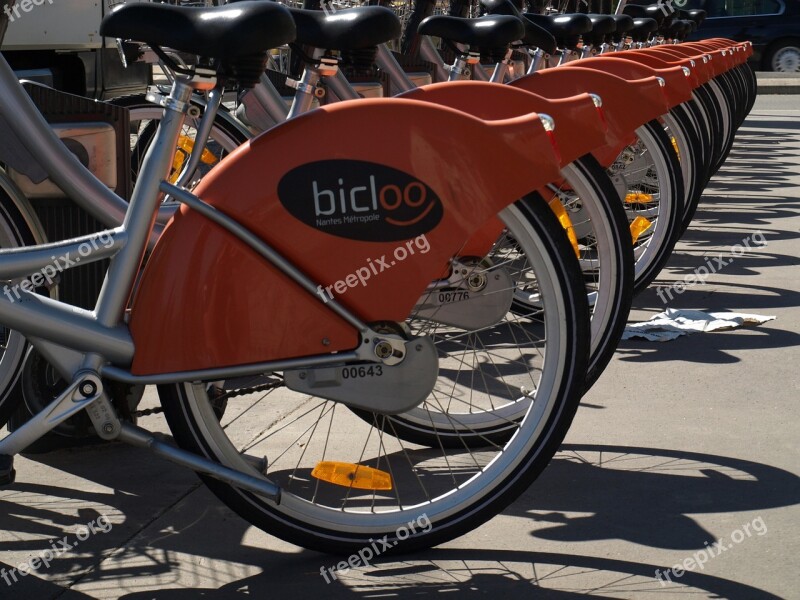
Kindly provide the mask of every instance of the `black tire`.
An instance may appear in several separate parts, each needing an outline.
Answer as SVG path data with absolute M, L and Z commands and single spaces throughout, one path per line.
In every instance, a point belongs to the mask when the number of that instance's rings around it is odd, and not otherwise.
M 442 495 L 437 488 L 421 505 L 395 487 L 391 492 L 379 496 L 380 511 L 363 510 L 363 493 L 356 498 L 345 497 L 355 503 L 357 513 L 340 503 L 342 490 L 323 483 L 319 495 L 307 484 L 306 463 L 315 464 L 311 442 L 300 444 L 290 442 L 286 451 L 294 454 L 285 461 L 291 466 L 299 452 L 302 463 L 285 474 L 276 467 L 284 455 L 270 455 L 268 478 L 278 481 L 286 477 L 279 506 L 217 480 L 201 476 L 207 485 L 223 502 L 250 523 L 289 542 L 315 550 L 337 554 L 349 554 L 385 536 L 393 551 L 406 552 L 437 545 L 463 534 L 493 517 L 529 487 L 549 462 L 567 432 L 579 402 L 588 358 L 588 317 L 585 289 L 574 254 L 565 250 L 566 238 L 554 215 L 543 213 L 540 219 L 530 219 L 530 207 L 519 203 L 500 214 L 533 231 L 534 223 L 543 237 L 536 243 L 543 252 L 539 265 L 553 285 L 548 287 L 542 303 L 558 309 L 547 316 L 548 352 L 556 353 L 548 379 L 548 394 L 532 402 L 517 434 L 505 446 L 481 449 L 492 461 L 472 476 L 472 469 L 461 468 L 464 483 Z M 207 386 L 182 384 L 159 387 L 159 393 L 170 428 L 181 447 L 245 471 L 253 465 L 227 436 L 235 437 L 242 420 L 232 415 L 229 424 L 218 423 Z M 357 430 L 326 425 L 311 432 L 338 436 L 336 456 L 351 451 L 358 457 L 359 446 Z M 392 456 L 392 460 L 424 460 L 433 450 L 411 448 Z M 296 435 L 284 418 L 270 443 L 275 444 Z M 399 536 L 404 524 L 426 517 L 429 527 Z M 442 466 L 441 477 L 425 480 L 426 484 L 452 485 Z M 399 442 L 384 435 L 377 451 Z M 354 427 L 368 427 L 367 423 L 350 414 L 349 421 Z M 259 457 L 261 450 L 246 441 L 249 454 Z M 300 417 L 318 418 L 303 405 Z M 307 494 L 314 500 L 308 501 L 297 494 Z M 347 420 L 348 410 L 339 414 Z M 450 472 L 455 486 L 456 472 Z M 248 415 L 259 413 L 248 408 Z M 265 431 L 264 440 L 273 434 Z
M 10 418 L 22 403 L 22 394 L 19 385 L 20 376 L 29 347 L 27 340 L 19 333 L 0 326 L 0 404 L 0 427 L 6 425 Z M 0 184 L 0 247 L 5 248 L 35 245 L 37 240 L 31 226 L 4 186 Z
M 680 166 L 684 174 L 684 189 L 685 193 L 682 220 L 679 236 L 687 229 L 693 218 L 708 179 L 708 172 L 704 160 L 704 153 L 703 142 L 694 126 L 688 107 L 681 105 L 670 110 L 668 123 L 674 130 L 675 143 L 678 147 Z
M 648 191 L 659 197 L 656 206 L 650 202 L 642 206 L 622 200 L 631 223 L 638 216 L 644 215 L 652 223 L 643 236 L 638 237 L 634 245 L 635 271 L 634 295 L 640 294 L 655 279 L 669 258 L 679 235 L 683 217 L 684 191 L 680 165 L 671 141 L 658 121 L 654 120 L 636 129 L 637 141 L 633 146 L 634 162 L 630 162 L 623 158 L 627 151 L 623 151 L 618 160 L 609 170 L 613 181 L 617 181 L 623 197 L 632 192 Z
M 586 391 L 595 383 L 611 360 L 624 331 L 634 294 L 634 260 L 630 232 L 624 208 L 620 205 L 618 195 L 606 172 L 591 155 L 585 155 L 561 170 L 568 186 L 586 191 L 577 197 L 582 204 L 582 211 L 589 214 L 590 223 L 600 264 L 600 273 L 590 273 L 584 270 L 587 292 L 603 296 L 602 302 L 596 301 L 590 305 L 592 338 L 590 359 L 585 381 Z

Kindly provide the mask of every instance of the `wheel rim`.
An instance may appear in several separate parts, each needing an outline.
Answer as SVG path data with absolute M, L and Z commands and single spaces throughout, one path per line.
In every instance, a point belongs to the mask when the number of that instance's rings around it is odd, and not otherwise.
M 17 331 L 4 327 L 0 327 L 0 393 L 4 394 L 10 389 L 10 385 L 19 373 L 27 347 L 27 343 L 25 337 Z M 13 219 L 8 215 L 4 214 L 0 221 L 0 248 L 14 248 L 24 245 L 22 233 L 13 225 Z M 19 280 L 6 283 L 11 289 Z M 0 211 L 6 212 L 5 206 L 0 205 Z
M 143 105 L 130 108 L 131 179 L 135 181 L 146 151 L 150 146 L 157 122 L 163 117 L 163 109 L 157 106 Z M 201 162 L 187 187 L 191 188 L 218 162 L 240 145 L 239 141 L 218 127 L 213 126 L 211 132 L 209 141 L 206 147 L 214 157 L 215 162 L 211 164 Z M 198 124 L 197 119 L 187 117 L 181 131 L 180 137 L 193 140 Z
M 658 260 L 663 246 L 668 240 L 672 227 L 670 219 L 674 191 L 670 187 L 669 165 L 665 164 L 660 156 L 652 153 L 649 148 L 656 146 L 655 138 L 651 135 L 645 126 L 636 130 L 637 140 L 626 149 L 614 165 L 609 169 L 612 179 L 621 175 L 624 181 L 625 194 L 645 194 L 650 198 L 646 204 L 638 204 L 624 201 L 629 222 L 633 222 L 636 217 L 643 217 L 651 221 L 651 226 L 640 235 L 634 244 L 635 276 L 637 281 L 646 276 L 654 262 Z M 623 162 L 623 154 L 627 151 L 633 153 L 634 157 L 631 162 Z
M 777 51 L 773 57 L 772 62 L 772 70 L 778 72 L 800 72 L 800 47 L 792 46 L 788 46 Z

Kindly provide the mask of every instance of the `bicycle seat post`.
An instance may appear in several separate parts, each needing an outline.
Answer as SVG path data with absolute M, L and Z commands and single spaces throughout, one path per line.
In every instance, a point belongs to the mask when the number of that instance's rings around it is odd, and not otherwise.
M 447 67 L 448 73 L 448 81 L 457 81 L 463 78 L 469 78 L 471 74 L 471 69 L 475 68 L 477 64 L 480 69 L 480 54 L 468 48 L 464 48 L 460 43 L 457 46 L 459 50 L 456 54 L 453 64 Z
M 535 50 L 529 48 L 528 52 L 532 59 L 527 74 L 531 74 L 539 71 L 542 67 L 542 65 L 546 65 L 549 61 L 550 55 L 540 48 L 536 48 Z
M 493 73 L 490 79 L 490 82 L 497 83 L 503 83 L 506 76 L 513 67 L 513 62 L 511 58 L 514 50 L 510 47 L 506 49 L 504 57 L 496 63 Z
M 198 66 L 192 74 L 177 76 L 167 97 L 153 95 L 153 99 L 165 109 L 164 115 L 159 124 L 155 141 L 146 155 L 134 189 L 124 223 L 129 236 L 128 242 L 115 258 L 116 268 L 108 271 L 96 304 L 97 321 L 106 326 L 112 326 L 117 323 L 126 305 L 130 290 L 147 244 L 153 223 L 152 217 L 161 202 L 160 184 L 168 176 L 185 116 L 191 107 L 190 100 L 194 90 L 212 90 L 217 82 L 216 71 Z
M 338 53 L 315 48 L 299 80 L 287 79 L 287 86 L 293 87 L 296 91 L 287 119 L 291 119 L 310 110 L 314 99 L 324 96 L 324 90 L 318 86 L 321 77 L 334 77 L 338 71 Z

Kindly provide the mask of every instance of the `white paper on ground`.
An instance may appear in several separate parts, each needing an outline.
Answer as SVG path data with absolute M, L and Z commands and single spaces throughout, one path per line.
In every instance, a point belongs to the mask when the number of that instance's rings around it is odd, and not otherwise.
M 734 329 L 746 324 L 758 325 L 775 319 L 777 317 L 730 312 L 719 312 L 707 313 L 702 311 L 673 309 L 668 308 L 666 311 L 653 316 L 648 321 L 627 325 L 621 339 L 641 338 L 651 341 L 669 341 L 681 336 L 698 332 L 708 332 Z

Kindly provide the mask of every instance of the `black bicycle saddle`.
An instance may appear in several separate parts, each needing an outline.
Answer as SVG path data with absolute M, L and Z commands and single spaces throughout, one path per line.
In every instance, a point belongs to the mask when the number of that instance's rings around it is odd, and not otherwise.
M 651 33 L 655 32 L 658 28 L 658 24 L 654 19 L 646 18 L 634 19 L 634 26 L 628 33 L 634 42 L 644 42 L 648 40 Z
M 417 31 L 422 35 L 439 37 L 452 42 L 456 42 L 480 48 L 498 48 L 503 47 L 523 38 L 525 34 L 525 29 L 521 20 L 513 16 L 501 15 L 491 15 L 474 19 L 440 15 L 428 17 L 421 22 Z
M 244 56 L 257 54 L 293 41 L 296 33 L 294 21 L 288 9 L 278 3 L 253 0 L 246 0 L 232 5 L 204 8 L 188 7 L 151 3 L 139 3 L 125 4 L 104 18 L 100 27 L 100 34 L 106 37 L 130 39 L 156 46 L 161 46 L 209 58 L 231 61 Z
M 592 30 L 582 35 L 585 43 L 595 45 L 599 45 L 605 42 L 611 41 L 612 34 L 616 31 L 616 21 L 612 16 L 599 14 L 587 14 L 592 24 Z
M 616 28 L 612 36 L 612 40 L 616 43 L 621 42 L 626 33 L 630 31 L 634 26 L 634 19 L 628 15 L 622 14 L 617 15 L 611 15 L 615 22 Z
M 525 28 L 525 36 L 519 41 L 525 46 L 529 46 L 538 48 L 548 54 L 552 54 L 556 52 L 557 46 L 555 38 L 548 32 L 525 17 L 513 3 L 511 0 L 481 0 L 482 5 L 485 7 L 487 14 L 494 15 L 504 15 L 515 16 L 521 19 Z
M 373 47 L 400 37 L 401 28 L 400 21 L 391 9 L 380 6 L 364 6 L 354 8 L 344 9 L 329 13 L 323 11 L 289 8 L 296 27 L 296 42 L 302 44 L 324 49 L 346 51 Z
M 633 4 L 626 4 L 622 12 L 629 15 L 635 19 L 642 19 L 647 18 L 654 19 L 660 27 L 668 11 L 661 4 L 645 6 Z

